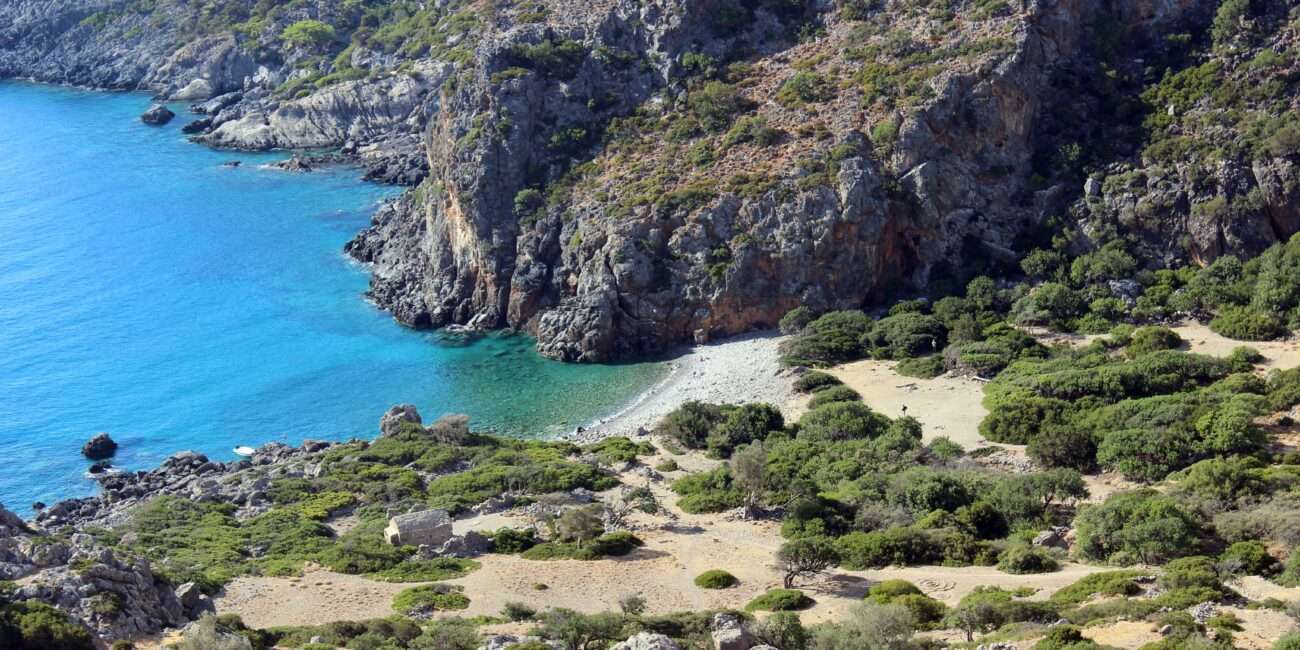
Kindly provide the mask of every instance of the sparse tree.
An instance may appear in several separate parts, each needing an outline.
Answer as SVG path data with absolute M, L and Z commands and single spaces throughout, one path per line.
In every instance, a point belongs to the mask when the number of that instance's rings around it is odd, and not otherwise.
M 602 518 L 603 506 L 598 504 L 570 509 L 560 516 L 556 523 L 556 530 L 559 537 L 565 541 L 573 541 L 581 548 L 584 541 L 593 539 L 604 533 L 604 524 Z
M 910 646 L 909 642 L 915 630 L 915 619 L 906 607 L 894 604 L 882 605 L 872 603 L 865 603 L 852 609 L 846 619 L 836 623 L 816 627 L 808 650 L 904 650 Z
M 622 612 L 630 616 L 639 616 L 645 612 L 647 605 L 646 599 L 638 594 L 629 594 L 619 598 L 619 607 Z
M 756 441 L 738 449 L 730 460 L 730 470 L 734 484 L 740 487 L 745 493 L 745 518 L 753 518 L 757 513 L 758 506 L 766 484 L 766 477 L 765 470 L 767 458 L 766 449 L 762 441 Z
M 784 573 L 783 584 L 786 589 L 794 588 L 795 579 L 799 577 L 810 577 L 820 574 L 838 562 L 839 558 L 832 542 L 824 537 L 805 537 L 788 541 L 781 546 L 776 555 L 777 567 Z

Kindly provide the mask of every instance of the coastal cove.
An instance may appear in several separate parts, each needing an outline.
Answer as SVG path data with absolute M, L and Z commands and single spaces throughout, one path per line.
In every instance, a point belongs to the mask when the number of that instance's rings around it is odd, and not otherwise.
M 471 342 L 402 328 L 364 299 L 366 271 L 342 255 L 341 247 L 397 189 L 362 183 L 354 169 L 334 169 L 298 175 L 264 167 L 286 155 L 221 152 L 189 143 L 180 132 L 184 114 L 165 127 L 146 127 L 137 117 L 150 103 L 144 94 L 103 93 L 15 82 L 0 82 L 0 360 L 0 454 L 9 468 L 0 478 L 0 503 L 27 515 L 31 504 L 92 493 L 79 445 L 98 431 L 108 431 L 122 446 L 113 464 L 130 469 L 151 468 L 173 452 L 188 449 L 226 460 L 234 446 L 373 436 L 378 416 L 392 403 L 411 402 L 430 418 L 445 412 L 467 413 L 478 429 L 527 438 L 559 434 L 616 412 L 664 376 L 664 364 L 572 365 L 542 359 L 525 337 L 488 336 Z

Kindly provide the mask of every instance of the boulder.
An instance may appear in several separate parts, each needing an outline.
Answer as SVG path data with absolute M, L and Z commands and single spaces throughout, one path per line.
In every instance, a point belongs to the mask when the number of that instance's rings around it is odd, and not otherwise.
M 681 650 L 680 646 L 668 636 L 647 632 L 641 632 L 621 643 L 614 645 L 611 650 Z
M 8 537 L 22 532 L 26 532 L 27 528 L 25 522 L 16 514 L 4 508 L 3 504 L 0 504 L 0 537 Z
M 447 542 L 452 536 L 452 521 L 447 511 L 439 509 L 433 509 L 402 515 L 391 518 L 384 532 L 385 538 L 389 543 L 395 546 L 405 545 L 438 547 Z
M 117 443 L 106 433 L 99 433 L 84 444 L 82 450 L 82 454 L 87 458 L 94 460 L 102 460 L 113 457 L 118 447 Z
M 1039 533 L 1033 538 L 1032 543 L 1035 546 L 1061 548 L 1068 548 L 1069 544 L 1067 538 L 1071 528 L 1058 526 L 1043 531 Z
M 475 557 L 488 552 L 491 548 L 491 539 L 476 531 L 470 531 L 463 535 L 456 535 L 452 537 L 438 547 L 424 546 L 420 548 L 420 555 L 428 557 L 455 557 L 464 558 Z
M 152 106 L 140 116 L 141 121 L 149 125 L 160 126 L 169 122 L 175 115 L 170 109 L 163 105 L 158 104 Z
M 745 627 L 742 619 L 736 615 L 723 613 L 719 613 L 714 616 L 711 627 L 714 650 L 749 650 L 755 644 L 755 640 Z
M 410 404 L 399 404 L 390 408 L 381 418 L 379 427 L 381 437 L 393 435 L 399 431 L 404 423 L 422 424 L 422 420 L 415 406 Z
M 213 124 L 213 119 L 209 117 L 205 117 L 190 122 L 182 127 L 182 133 L 187 134 L 193 134 L 205 132 L 211 128 Z
M 205 79 L 197 78 L 192 80 L 184 87 L 172 94 L 171 99 L 178 101 L 192 101 L 209 99 L 213 94 L 213 88 L 211 82 Z

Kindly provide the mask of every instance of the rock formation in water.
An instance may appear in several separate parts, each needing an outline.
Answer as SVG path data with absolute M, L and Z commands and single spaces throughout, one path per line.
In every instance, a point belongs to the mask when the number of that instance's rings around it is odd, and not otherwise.
M 373 225 L 347 246 L 353 257 L 371 264 L 374 301 L 412 327 L 514 328 L 535 334 L 544 355 L 567 360 L 608 360 L 655 352 L 670 345 L 772 324 L 798 304 L 817 311 L 865 306 L 887 296 L 916 292 L 1014 264 L 1042 234 L 1065 225 L 1084 249 L 1119 237 L 1137 241 L 1148 263 L 1208 262 L 1224 254 L 1252 254 L 1300 229 L 1300 137 L 1285 118 L 1297 111 L 1296 25 L 1288 3 L 1221 3 L 1214 0 L 1153 1 L 1041 0 L 934 6 L 914 0 L 820 2 L 711 0 L 495 3 L 445 2 L 405 15 L 382 1 L 368 8 L 278 6 L 232 0 L 206 15 L 170 2 L 142 11 L 124 2 L 22 1 L 0 7 L 0 74 L 103 87 L 148 89 L 167 99 L 191 101 L 200 117 L 185 128 L 200 142 L 231 148 L 331 148 L 363 163 L 369 178 L 416 186 L 376 214 Z

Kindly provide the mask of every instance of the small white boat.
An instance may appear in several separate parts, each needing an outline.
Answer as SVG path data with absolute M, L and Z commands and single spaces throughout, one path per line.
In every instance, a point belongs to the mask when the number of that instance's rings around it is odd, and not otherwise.
M 234 453 L 240 456 L 249 457 L 255 454 L 256 450 L 253 448 L 246 446 L 238 446 L 233 449 Z

